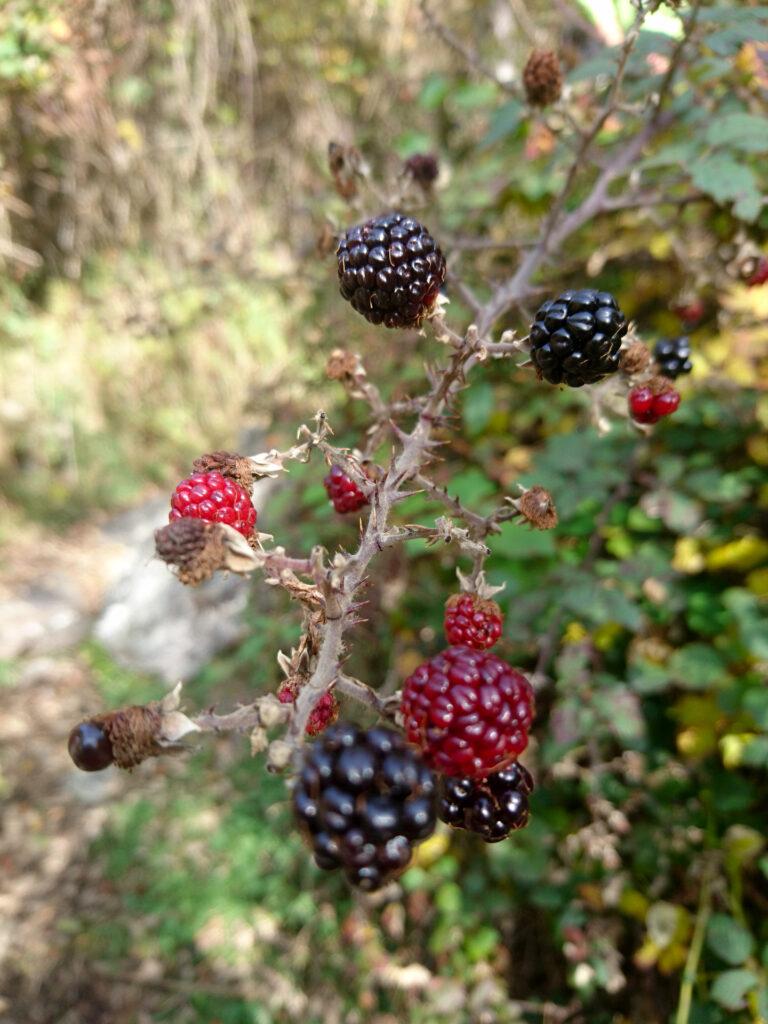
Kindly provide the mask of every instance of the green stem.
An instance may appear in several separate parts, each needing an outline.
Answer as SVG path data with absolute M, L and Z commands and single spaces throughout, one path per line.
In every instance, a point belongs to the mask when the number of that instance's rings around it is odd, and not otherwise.
M 694 987 L 705 938 L 706 930 L 712 908 L 713 882 L 715 873 L 713 861 L 709 860 L 704 870 L 693 936 L 685 964 L 675 1020 L 675 1024 L 688 1024 L 691 1008 Z

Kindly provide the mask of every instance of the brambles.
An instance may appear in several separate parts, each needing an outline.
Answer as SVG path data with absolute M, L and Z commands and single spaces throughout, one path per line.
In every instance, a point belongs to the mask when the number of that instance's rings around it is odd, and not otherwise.
M 516 761 L 507 767 L 485 779 L 475 780 L 469 777 L 445 777 L 440 780 L 438 804 L 438 817 L 447 824 L 476 833 L 489 843 L 499 842 L 508 837 L 509 833 L 525 827 L 529 819 L 529 806 L 528 797 L 535 786 L 528 770 Z
M 464 644 L 476 650 L 482 650 L 492 647 L 500 638 L 502 630 L 502 617 L 500 608 L 496 602 L 482 599 L 478 595 L 469 593 L 453 594 L 446 603 L 444 626 L 447 640 L 452 645 Z
M 502 768 L 517 758 L 527 746 L 529 728 L 533 718 L 533 693 L 527 678 L 492 653 L 475 651 L 466 646 L 452 646 L 423 663 L 404 683 L 401 707 L 408 739 L 422 749 L 429 764 L 440 773 L 482 778 Z
M 433 307 L 446 274 L 446 265 L 442 252 L 424 226 L 413 218 L 394 212 L 375 218 L 349 229 L 341 238 L 337 251 L 339 281 L 342 296 L 371 323 L 393 328 L 418 327 Z
M 332 465 L 329 474 L 323 479 L 323 484 L 336 512 L 341 513 L 355 512 L 369 504 L 369 500 L 357 484 L 337 465 Z
M 83 771 L 94 772 L 103 770 L 114 762 L 112 745 L 107 734 L 102 726 L 95 722 L 85 721 L 77 725 L 71 730 L 68 741 L 68 752 L 75 765 Z
M 555 52 L 546 50 L 535 50 L 530 54 L 523 71 L 523 83 L 527 100 L 532 106 L 543 107 L 553 104 L 560 98 L 563 84 L 563 76 L 558 57 Z
M 630 414 L 636 422 L 646 424 L 654 424 L 662 418 L 674 413 L 680 404 L 680 394 L 670 386 L 664 387 L 664 385 L 655 386 L 652 380 L 648 385 L 636 388 L 631 391 L 628 399 Z
M 671 340 L 663 339 L 657 342 L 653 350 L 654 359 L 660 373 L 671 379 L 675 379 L 679 376 L 690 373 L 692 369 L 691 350 L 690 342 L 688 336 L 682 336 Z
M 585 289 L 574 291 L 566 291 L 555 299 L 547 301 L 540 306 L 530 331 L 531 347 L 531 358 L 540 376 L 552 384 L 564 383 L 573 388 L 594 383 L 619 369 L 621 341 L 627 331 L 626 319 L 619 309 L 614 297 L 608 293 Z
M 170 522 L 191 518 L 229 525 L 246 537 L 252 535 L 257 519 L 257 513 L 246 490 L 233 480 L 223 476 L 218 470 L 195 473 L 178 484 L 172 496 L 169 517 Z
M 293 795 L 293 808 L 300 826 L 312 846 L 317 866 L 325 870 L 342 868 L 348 880 L 360 889 L 374 891 L 398 875 L 410 861 L 414 844 L 428 837 L 435 828 L 435 780 L 419 755 L 407 746 L 402 736 L 390 729 L 379 727 L 365 731 L 349 723 L 340 723 L 329 728 L 306 752 Z

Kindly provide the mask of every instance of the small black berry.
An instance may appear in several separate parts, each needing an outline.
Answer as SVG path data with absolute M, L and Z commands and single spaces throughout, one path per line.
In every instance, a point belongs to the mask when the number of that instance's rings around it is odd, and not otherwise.
M 311 844 L 317 865 L 326 871 L 341 867 L 350 882 L 365 891 L 377 889 L 400 873 L 409 864 L 414 844 L 428 837 L 436 827 L 435 780 L 417 752 L 408 746 L 400 734 L 385 728 L 362 730 L 348 723 L 339 723 L 328 728 L 317 742 L 308 749 L 293 792 L 293 808 L 300 827 Z
M 477 833 L 488 843 L 495 843 L 507 838 L 510 832 L 525 827 L 529 819 L 528 795 L 533 791 L 533 781 L 528 771 L 517 761 L 485 779 L 475 780 L 465 777 L 443 777 L 440 782 L 438 813 L 441 820 L 450 825 Z
M 673 339 L 662 339 L 654 345 L 653 355 L 659 371 L 663 376 L 673 379 L 692 371 L 691 348 L 689 338 L 684 336 Z
M 530 330 L 531 359 L 541 377 L 553 384 L 565 383 L 572 388 L 594 383 L 619 369 L 621 341 L 627 331 L 627 322 L 614 297 L 606 292 L 584 289 L 564 292 L 558 298 L 544 302 L 537 312 Z
M 113 752 L 110 740 L 103 728 L 95 722 L 85 721 L 74 727 L 70 733 L 68 744 L 68 751 L 73 761 L 78 768 L 84 771 L 93 772 L 103 770 L 113 763 Z
M 337 251 L 338 273 L 341 295 L 371 323 L 393 328 L 418 327 L 435 302 L 446 275 L 446 263 L 439 246 L 420 222 L 403 214 L 394 212 L 383 215 L 351 228 L 341 237 Z

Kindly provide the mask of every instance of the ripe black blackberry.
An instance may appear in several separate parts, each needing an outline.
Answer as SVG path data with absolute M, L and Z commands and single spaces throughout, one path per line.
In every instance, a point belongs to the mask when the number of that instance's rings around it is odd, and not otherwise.
M 676 338 L 659 340 L 654 347 L 653 355 L 659 371 L 663 376 L 674 379 L 681 375 L 690 373 L 692 369 L 691 350 L 690 342 L 688 336 L 681 336 Z
M 338 271 L 341 295 L 370 322 L 393 328 L 418 327 L 435 302 L 446 274 L 445 259 L 439 247 L 419 220 L 394 212 L 383 215 L 351 228 L 341 237 L 337 251 Z
M 627 331 L 627 322 L 614 297 L 608 293 L 587 289 L 566 291 L 556 298 L 543 303 L 536 314 L 530 333 L 531 347 L 531 358 L 540 376 L 552 384 L 564 383 L 572 387 L 595 383 L 607 375 L 616 372 L 619 367 L 621 341 Z
M 400 873 L 410 861 L 414 844 L 430 836 L 436 824 L 436 785 L 433 776 L 420 757 L 399 733 L 380 727 L 365 731 L 349 723 L 340 723 L 327 729 L 308 750 L 293 793 L 293 808 L 299 824 L 312 846 L 317 865 L 326 871 L 341 867 L 352 884 L 368 892 L 377 889 Z
M 510 832 L 526 827 L 529 819 L 529 805 L 528 798 L 534 787 L 530 774 L 519 762 L 514 762 L 506 768 L 484 779 L 476 780 L 465 777 L 443 777 L 440 784 L 438 814 L 441 820 L 450 825 L 477 833 L 488 843 L 495 843 L 507 838 Z

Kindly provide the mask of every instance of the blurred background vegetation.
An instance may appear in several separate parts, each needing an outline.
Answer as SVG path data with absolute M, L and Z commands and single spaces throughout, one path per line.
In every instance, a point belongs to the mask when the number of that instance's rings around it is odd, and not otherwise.
M 97 792 L 77 790 L 61 749 L 70 723 L 87 710 L 158 697 L 163 683 L 121 667 L 91 638 L 30 668 L 24 655 L 1 662 L 3 867 L 30 928 L 15 940 L 0 928 L 0 1009 L 14 1022 L 268 1024 L 279 1021 L 474 1024 L 514 1021 L 709 1024 L 768 1021 L 768 687 L 768 538 L 768 286 L 748 289 L 737 270 L 743 246 L 764 246 L 768 9 L 747 3 L 702 9 L 707 36 L 689 73 L 689 106 L 680 101 L 681 134 L 647 164 L 703 190 L 705 203 L 623 212 L 590 225 L 544 274 L 543 289 L 593 279 L 614 292 L 647 341 L 682 333 L 677 304 L 702 303 L 691 329 L 695 368 L 678 413 L 645 440 L 620 422 L 602 438 L 587 425 L 587 398 L 546 388 L 504 366 L 482 367 L 460 403 L 461 430 L 437 473 L 455 495 L 484 512 L 519 482 L 549 487 L 561 514 L 557 530 L 541 534 L 510 526 L 492 540 L 491 582 L 506 582 L 504 653 L 522 668 L 546 673 L 529 763 L 537 780 L 531 827 L 496 848 L 441 830 L 421 848 L 398 903 L 358 903 L 337 879 L 320 875 L 289 828 L 284 786 L 229 740 L 171 763 L 151 764 Z M 546 117 L 531 117 L 491 79 L 515 80 L 533 44 L 559 48 L 577 109 L 610 69 L 611 50 L 633 17 L 630 3 L 444 0 L 438 18 L 478 59 L 468 67 L 407 0 L 322 0 L 264 5 L 256 0 L 5 0 L 0 26 L 0 595 L 12 598 L 20 552 L 37 552 L 169 490 L 201 451 L 289 445 L 297 425 L 325 407 L 342 444 L 358 442 L 364 413 L 323 378 L 324 360 L 338 344 L 360 351 L 385 393 L 414 392 L 433 343 L 369 327 L 337 298 L 334 260 L 318 241 L 351 218 L 325 166 L 329 140 L 358 145 L 381 182 L 393 182 L 409 154 L 437 152 L 442 176 L 420 214 L 479 292 L 515 265 L 506 239 L 528 239 L 562 184 L 568 147 Z M 440 643 L 443 600 L 454 585 L 454 558 L 414 545 L 381 558 L 352 661 L 359 677 L 393 688 Z M 202 706 L 275 688 L 277 648 L 289 648 L 299 628 L 286 601 L 255 587 L 245 639 L 188 680 L 187 701 Z M 354 543 L 354 525 L 329 515 L 320 464 L 297 467 L 260 512 L 260 526 L 291 550 Z M 681 26 L 669 5 L 651 18 L 628 80 L 631 98 L 643 102 Z M 433 518 L 435 509 L 419 496 L 408 504 L 409 521 Z M 453 293 L 450 316 L 469 317 Z M 525 309 L 501 326 L 524 326 Z

